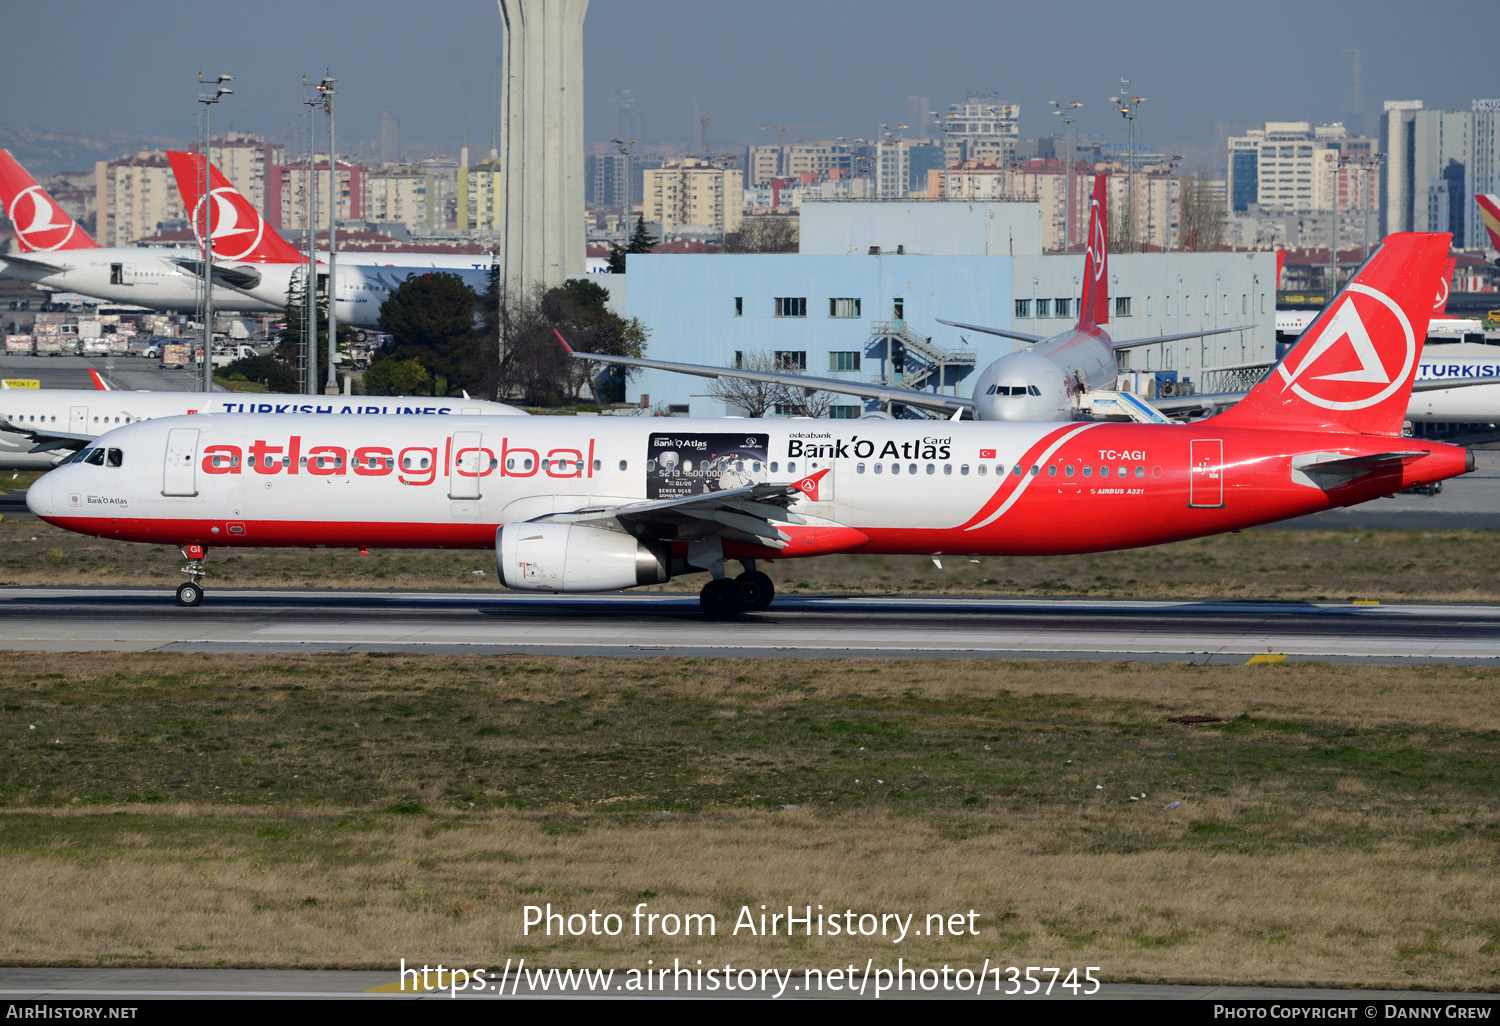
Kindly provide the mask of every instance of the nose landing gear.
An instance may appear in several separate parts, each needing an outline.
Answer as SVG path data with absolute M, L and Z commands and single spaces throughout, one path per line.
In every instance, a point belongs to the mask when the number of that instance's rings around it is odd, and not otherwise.
M 207 574 L 204 565 L 204 549 L 202 545 L 191 544 L 181 547 L 180 551 L 187 564 L 181 571 L 189 576 L 189 581 L 179 586 L 176 592 L 176 598 L 178 605 L 186 607 L 196 607 L 201 603 L 204 593 L 200 580 Z

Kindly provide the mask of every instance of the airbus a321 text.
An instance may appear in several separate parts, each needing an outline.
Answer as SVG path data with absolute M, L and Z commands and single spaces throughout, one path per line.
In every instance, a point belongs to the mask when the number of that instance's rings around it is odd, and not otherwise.
M 1399 436 L 1449 235 L 1391 235 L 1267 379 L 1225 414 L 1193 424 L 630 419 L 202 415 L 134 423 L 111 432 L 31 486 L 27 505 L 52 525 L 98 537 L 180 545 L 189 561 L 179 603 L 199 602 L 205 549 L 220 546 L 494 547 L 502 584 L 525 591 L 582 592 L 629 588 L 699 571 L 710 574 L 699 600 L 711 618 L 767 607 L 772 583 L 756 562 L 833 553 L 1062 554 L 1142 546 L 1229 531 L 1364 501 L 1471 471 L 1472 455 L 1460 447 Z M 731 577 L 727 561 L 740 561 L 744 572 Z

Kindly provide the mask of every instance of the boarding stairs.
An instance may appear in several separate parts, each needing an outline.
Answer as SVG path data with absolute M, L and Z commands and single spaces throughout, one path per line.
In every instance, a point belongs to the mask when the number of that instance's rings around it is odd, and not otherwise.
M 900 384 L 906 388 L 923 389 L 935 376 L 939 389 L 945 387 L 948 378 L 947 369 L 953 367 L 973 369 L 977 360 L 973 350 L 946 350 L 933 344 L 932 340 L 911 330 L 904 320 L 874 322 L 870 342 L 883 344 L 887 367 L 891 367 L 891 358 L 897 344 L 905 351 L 905 365 Z M 881 383 L 894 385 L 893 381 L 881 378 Z
M 1174 422 L 1140 397 L 1132 393 L 1124 391 L 1092 390 L 1078 394 L 1076 402 L 1079 409 L 1097 419 L 1128 420 L 1140 423 L 1150 423 L 1169 424 Z

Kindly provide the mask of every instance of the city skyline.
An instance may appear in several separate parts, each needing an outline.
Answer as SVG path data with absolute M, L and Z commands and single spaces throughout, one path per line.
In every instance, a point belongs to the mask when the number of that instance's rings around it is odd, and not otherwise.
M 1213 154 L 1227 131 L 1268 120 L 1339 121 L 1349 104 L 1343 50 L 1360 49 L 1364 122 L 1351 130 L 1372 132 L 1384 99 L 1420 99 L 1430 107 L 1466 109 L 1470 100 L 1500 92 L 1488 65 L 1485 26 L 1500 26 L 1492 3 L 1452 0 L 1424 9 L 1390 0 L 1338 0 L 1314 8 L 1284 0 L 1265 0 L 1250 15 L 1229 5 L 1210 13 L 1183 0 L 1143 0 L 1128 11 L 1134 24 L 1122 27 L 1119 7 L 1090 1 L 1072 6 L 1067 23 L 1048 11 L 956 2 L 925 9 L 921 18 L 893 0 L 800 4 L 771 0 L 750 9 L 667 0 L 593 3 L 585 25 L 585 140 L 595 143 L 616 134 L 615 96 L 628 89 L 636 99 L 642 143 L 693 142 L 694 106 L 707 117 L 710 149 L 776 141 L 761 125 L 826 126 L 788 129 L 787 136 L 868 137 L 908 116 L 910 96 L 927 97 L 938 112 L 972 92 L 993 93 L 1020 105 L 1023 138 L 1061 131 L 1046 100 L 1082 101 L 1076 134 L 1111 141 L 1124 139 L 1123 120 L 1106 100 L 1128 76 L 1132 94 L 1147 97 L 1136 126 L 1142 146 Z M 62 133 L 193 139 L 198 74 L 234 74 L 234 93 L 215 110 L 215 131 L 246 130 L 295 147 L 304 73 L 314 81 L 328 68 L 337 80 L 340 151 L 378 146 L 380 113 L 387 109 L 400 122 L 403 144 L 443 147 L 451 157 L 465 128 L 473 160 L 489 150 L 501 39 L 494 0 L 453 0 L 426 7 L 415 21 L 410 6 L 383 1 L 314 11 L 271 0 L 253 9 L 189 6 L 177 0 L 146 0 L 126 7 L 87 0 L 16 9 L 7 21 L 16 38 L 61 40 L 56 46 L 20 48 L 8 58 L 13 73 L 9 123 Z M 57 74 L 58 52 L 70 54 L 69 68 L 104 67 L 105 74 Z M 400 25 L 399 51 L 392 51 L 391 25 Z

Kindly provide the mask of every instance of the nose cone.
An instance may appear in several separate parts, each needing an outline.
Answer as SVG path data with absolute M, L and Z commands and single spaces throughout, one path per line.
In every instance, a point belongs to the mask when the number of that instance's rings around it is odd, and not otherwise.
M 55 487 L 56 472 L 49 472 L 31 484 L 26 493 L 26 503 L 29 510 L 34 514 L 44 519 L 53 514 L 55 509 L 53 498 Z

